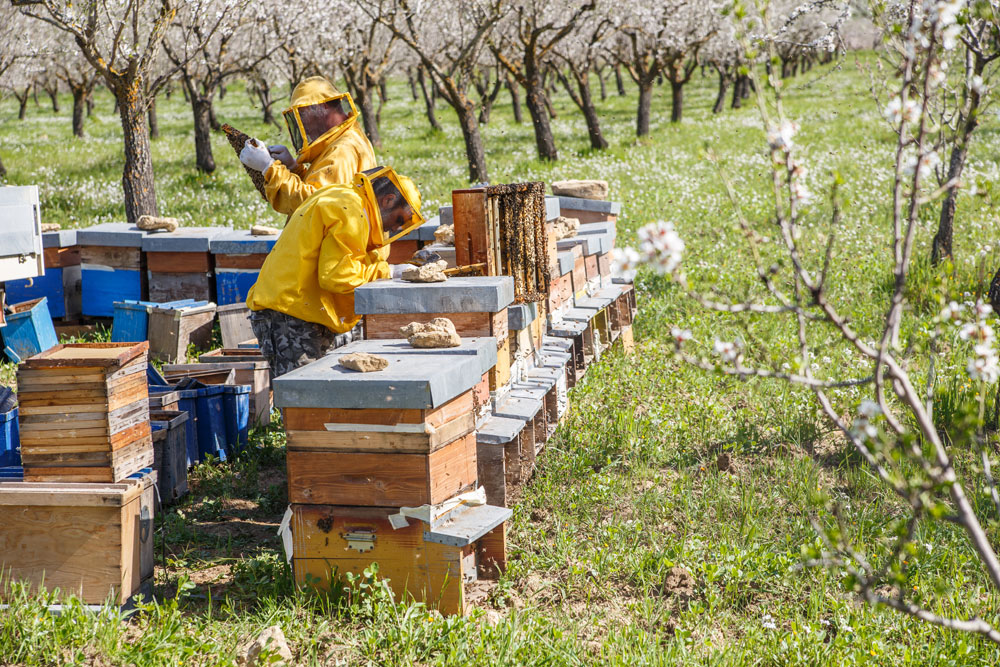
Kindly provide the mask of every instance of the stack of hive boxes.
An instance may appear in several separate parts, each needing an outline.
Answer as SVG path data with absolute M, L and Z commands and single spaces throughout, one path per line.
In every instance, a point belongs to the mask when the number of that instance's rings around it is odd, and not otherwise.
M 216 286 L 214 276 L 214 265 L 213 256 L 210 252 L 210 242 L 217 236 L 230 230 L 223 228 L 207 228 L 185 227 L 169 233 L 151 233 L 142 239 L 142 250 L 145 255 L 148 272 L 149 300 L 156 302 L 167 302 L 190 298 L 203 301 L 215 301 Z
M 466 338 L 458 348 L 417 350 L 401 339 L 357 341 L 333 352 L 322 359 L 273 380 L 275 404 L 284 409 L 287 434 L 287 461 L 293 572 L 297 582 L 328 586 L 332 579 L 347 572 L 359 573 L 375 561 L 398 596 L 411 595 L 446 613 L 463 612 L 465 583 L 478 577 L 494 578 L 506 563 L 504 524 L 511 511 L 482 504 L 477 488 L 475 416 L 482 376 L 496 364 L 496 344 L 493 338 Z M 363 374 L 338 365 L 341 356 L 355 352 L 373 353 L 389 361 L 387 369 Z
M 148 469 L 153 462 L 146 379 L 148 343 L 60 344 L 21 363 L 17 373 L 23 481 L 0 482 L 0 569 L 11 572 L 11 579 L 79 595 L 86 604 L 101 604 L 109 595 L 121 605 L 152 579 L 153 473 Z
M 147 233 L 128 223 L 106 223 L 82 229 L 77 232 L 77 242 L 80 248 L 81 272 L 81 308 L 83 316 L 94 317 L 113 317 L 115 302 L 129 300 L 141 301 L 148 299 L 148 287 L 145 258 L 142 252 L 142 241 Z
M 81 315 L 81 283 L 80 252 L 77 246 L 77 230 L 60 230 L 42 234 L 45 275 L 32 278 L 5 282 L 6 297 L 7 303 L 19 303 L 47 296 L 49 313 L 55 319 L 74 320 Z
M 217 303 L 221 306 L 244 303 L 250 288 L 256 281 L 260 270 L 268 254 L 280 236 L 256 236 L 251 234 L 250 230 L 231 230 L 222 232 L 212 237 L 209 242 L 209 249 L 214 261 L 216 283 Z
M 57 481 L 115 483 L 152 464 L 153 453 L 149 420 L 146 375 L 148 342 L 137 343 L 73 344 L 58 345 L 23 362 L 18 368 L 17 374 L 22 462 L 26 481 L 51 482 Z

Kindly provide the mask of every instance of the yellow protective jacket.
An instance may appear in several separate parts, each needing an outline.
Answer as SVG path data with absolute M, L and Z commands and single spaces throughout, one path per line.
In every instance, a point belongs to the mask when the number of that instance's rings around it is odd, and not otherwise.
M 387 247 L 368 251 L 370 230 L 369 219 L 372 203 L 365 202 L 351 185 L 332 185 L 315 191 L 294 213 L 265 261 L 255 285 L 250 289 L 246 303 L 251 310 L 271 309 L 303 320 L 320 324 L 339 334 L 352 329 L 361 318 L 354 312 L 354 289 L 369 282 L 390 277 Z
M 334 133 L 328 138 L 305 147 L 297 157 L 299 164 L 293 172 L 276 160 L 264 173 L 266 184 L 265 192 L 268 200 L 277 212 L 290 215 L 319 188 L 334 184 L 351 184 L 356 173 L 377 167 L 374 151 L 356 116 L 346 122 L 343 130 Z M 327 80 L 320 77 L 309 77 L 295 87 L 290 102 L 292 106 L 315 104 L 337 94 L 337 90 Z

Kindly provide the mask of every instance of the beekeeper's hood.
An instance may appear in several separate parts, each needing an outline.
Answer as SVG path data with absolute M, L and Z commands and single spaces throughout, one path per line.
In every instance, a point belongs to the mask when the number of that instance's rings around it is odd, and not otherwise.
M 340 92 L 326 78 L 319 76 L 305 78 L 296 86 L 292 93 L 290 107 L 282 112 L 290 134 L 291 141 L 297 152 L 297 159 L 302 162 L 310 162 L 321 153 L 329 143 L 339 137 L 356 123 L 358 114 L 350 94 Z
M 365 210 L 370 226 L 369 249 L 382 247 L 403 236 L 422 224 L 425 220 L 420 213 L 421 195 L 412 181 L 408 177 L 396 174 L 391 167 L 378 167 L 356 174 L 354 184 L 365 204 Z

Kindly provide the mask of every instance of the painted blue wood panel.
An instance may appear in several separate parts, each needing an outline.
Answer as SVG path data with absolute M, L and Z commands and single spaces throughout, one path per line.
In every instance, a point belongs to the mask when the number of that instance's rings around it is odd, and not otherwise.
M 7 316 L 6 326 L 0 328 L 0 336 L 3 340 L 4 351 L 10 361 L 17 363 L 52 347 L 58 342 L 51 316 L 49 313 L 47 297 L 41 297 L 30 309 Z
M 218 305 L 222 306 L 245 302 L 250 288 L 256 283 L 260 271 L 254 270 L 230 270 L 216 268 L 216 281 Z
M 8 303 L 17 303 L 47 296 L 50 315 L 55 318 L 65 317 L 65 297 L 62 268 L 47 268 L 44 276 L 39 276 L 30 280 L 26 279 L 9 281 L 5 283 L 6 299 Z
M 82 264 L 82 311 L 84 315 L 95 317 L 112 317 L 114 313 L 114 303 L 118 301 L 132 300 L 137 301 L 142 299 L 142 283 L 140 270 L 134 269 L 112 269 Z

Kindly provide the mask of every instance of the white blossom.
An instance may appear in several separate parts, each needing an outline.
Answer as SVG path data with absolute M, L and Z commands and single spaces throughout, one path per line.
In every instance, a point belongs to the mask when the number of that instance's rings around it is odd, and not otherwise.
M 769 144 L 774 151 L 790 152 L 794 146 L 793 139 L 799 128 L 799 124 L 789 121 L 784 121 L 780 125 L 773 127 L 769 130 L 767 139 Z
M 901 122 L 914 123 L 919 122 L 920 112 L 920 107 L 916 100 L 910 99 L 903 100 L 898 96 L 891 98 L 886 107 L 885 112 L 894 126 L 898 126 Z
M 714 352 L 720 356 L 726 363 L 733 363 L 739 360 L 740 354 L 740 347 L 734 342 L 723 341 L 716 339 L 713 346 Z
M 687 329 L 683 329 L 675 326 L 671 330 L 671 334 L 677 344 L 679 345 L 684 342 L 692 339 L 693 335 L 691 331 Z
M 672 223 L 666 222 L 659 222 L 646 225 L 638 230 L 637 234 L 640 241 L 639 253 L 644 263 L 650 264 L 659 274 L 672 274 L 679 268 L 685 248 L 685 244 L 676 231 Z

